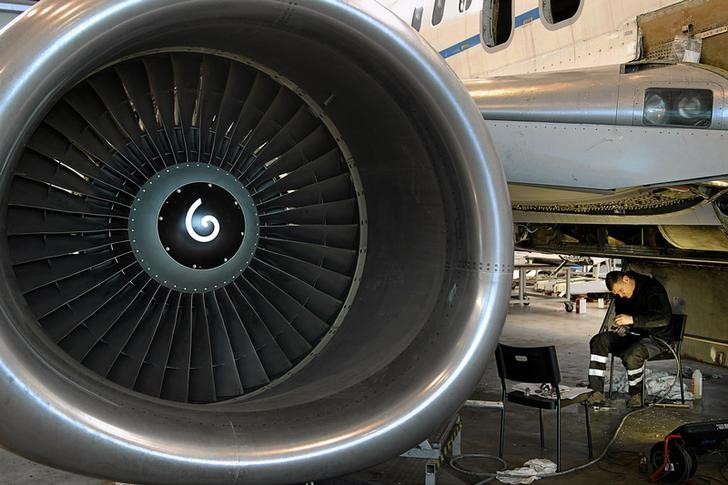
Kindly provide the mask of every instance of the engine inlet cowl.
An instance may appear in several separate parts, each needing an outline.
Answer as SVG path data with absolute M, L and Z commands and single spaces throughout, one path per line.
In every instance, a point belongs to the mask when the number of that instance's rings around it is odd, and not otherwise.
M 412 29 L 375 2 L 240 0 L 43 0 L 2 32 L 0 103 L 1 190 L 0 341 L 0 390 L 5 398 L 0 433 L 3 446 L 36 461 L 78 473 L 134 483 L 205 484 L 299 482 L 343 474 L 385 460 L 417 444 L 455 412 L 475 386 L 495 346 L 505 317 L 512 276 L 511 214 L 504 176 L 475 105 L 443 61 Z

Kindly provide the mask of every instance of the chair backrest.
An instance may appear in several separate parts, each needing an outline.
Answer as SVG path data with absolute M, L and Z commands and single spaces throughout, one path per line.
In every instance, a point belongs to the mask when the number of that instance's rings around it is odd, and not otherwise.
M 673 340 L 670 344 L 672 348 L 678 356 L 680 355 L 681 347 L 685 332 L 686 326 L 687 315 L 683 314 L 672 314 L 670 322 L 671 328 L 673 334 L 672 336 Z M 651 361 L 672 359 L 674 357 L 672 353 L 669 349 L 665 349 L 664 351 L 650 358 Z
M 561 379 L 555 346 L 535 347 L 515 347 L 502 344 L 498 344 L 496 351 L 496 360 L 498 372 L 500 378 L 514 381 L 530 383 L 549 383 L 557 387 Z

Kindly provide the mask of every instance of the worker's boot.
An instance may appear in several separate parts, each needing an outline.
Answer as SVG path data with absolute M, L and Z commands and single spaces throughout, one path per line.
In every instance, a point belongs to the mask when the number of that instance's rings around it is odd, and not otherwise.
M 641 394 L 632 394 L 634 395 L 630 395 L 630 396 L 626 402 L 626 407 L 631 409 L 638 408 L 642 407 L 642 398 Z
M 598 391 L 594 391 L 589 397 L 587 400 L 588 404 L 594 406 L 600 406 L 605 404 L 606 403 L 606 399 L 603 393 Z

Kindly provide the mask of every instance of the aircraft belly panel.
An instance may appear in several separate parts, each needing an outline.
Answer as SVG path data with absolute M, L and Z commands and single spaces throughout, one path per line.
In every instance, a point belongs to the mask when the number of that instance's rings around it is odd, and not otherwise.
M 719 131 L 694 129 L 684 129 L 599 125 L 586 125 L 527 122 L 486 121 L 505 171 L 509 183 L 584 189 L 610 190 L 629 187 L 675 184 L 691 181 L 725 178 L 728 173 L 728 165 L 725 159 L 725 134 Z

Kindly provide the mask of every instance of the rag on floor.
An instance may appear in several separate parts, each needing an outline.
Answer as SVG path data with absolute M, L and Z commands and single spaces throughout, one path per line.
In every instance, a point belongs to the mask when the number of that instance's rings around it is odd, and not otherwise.
M 681 398 L 679 378 L 675 383 L 676 375 L 665 371 L 653 371 L 647 367 L 644 374 L 647 395 L 662 397 L 670 388 L 670 393 L 663 397 L 673 400 Z M 614 392 L 621 393 L 627 393 L 629 388 L 626 372 L 615 369 L 612 387 Z M 684 385 L 685 400 L 693 400 L 692 392 L 688 386 Z M 606 384 L 609 382 L 609 371 L 605 377 Z
M 500 471 L 496 472 L 496 479 L 502 483 L 513 484 L 529 484 L 538 479 L 542 476 L 554 473 L 558 466 L 553 462 L 547 459 L 537 459 L 531 459 L 524 463 L 524 466 L 510 470 Z

